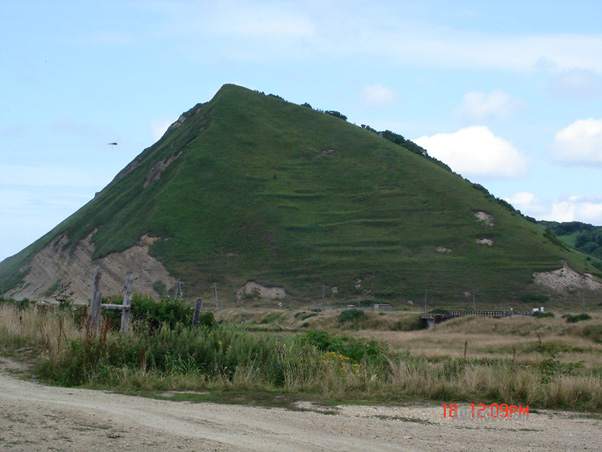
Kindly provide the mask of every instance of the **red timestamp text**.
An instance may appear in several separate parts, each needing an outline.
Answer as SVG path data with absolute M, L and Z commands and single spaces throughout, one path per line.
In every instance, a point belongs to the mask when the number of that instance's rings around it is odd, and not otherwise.
M 475 419 L 510 419 L 524 416 L 529 417 L 529 405 L 524 406 L 502 403 L 501 404 L 495 403 L 490 404 L 478 403 L 480 404 L 472 403 L 468 404 L 467 411 L 459 411 L 458 405 L 454 403 L 447 404 L 442 402 L 443 408 L 443 418 L 455 418 L 459 416 Z

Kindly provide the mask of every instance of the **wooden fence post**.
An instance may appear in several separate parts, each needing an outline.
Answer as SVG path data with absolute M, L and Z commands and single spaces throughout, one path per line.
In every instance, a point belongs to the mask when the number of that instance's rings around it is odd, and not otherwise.
M 133 272 L 127 272 L 123 292 L 123 304 L 121 322 L 121 327 L 120 332 L 124 334 L 129 334 L 130 319 L 131 307 L 131 302 L 132 298 L 131 289 L 133 281 Z
M 200 315 L 202 308 L 202 298 L 198 297 L 200 298 L 196 298 L 195 306 L 193 316 L 192 322 L 192 326 L 193 328 L 197 327 L 199 323 Z
M 96 266 L 94 274 L 90 304 L 88 322 L 89 326 L 96 335 L 99 331 L 100 321 L 100 308 L 102 295 L 99 287 L 101 276 L 100 266 Z

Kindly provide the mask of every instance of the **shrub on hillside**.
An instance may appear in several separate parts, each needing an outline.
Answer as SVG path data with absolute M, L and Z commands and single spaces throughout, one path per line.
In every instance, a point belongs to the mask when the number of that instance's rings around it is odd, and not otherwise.
M 340 323 L 357 322 L 365 317 L 365 312 L 360 309 L 346 309 L 340 313 L 338 318 Z
M 580 321 L 588 320 L 592 319 L 592 317 L 585 313 L 574 315 L 570 314 L 566 314 L 561 317 L 565 318 L 567 323 L 576 323 Z
M 347 120 L 347 116 L 344 115 L 337 111 L 331 110 L 325 111 L 326 114 L 342 119 L 346 121 Z
M 551 312 L 535 312 L 534 314 L 533 312 L 533 317 L 539 318 L 554 317 L 556 316 Z

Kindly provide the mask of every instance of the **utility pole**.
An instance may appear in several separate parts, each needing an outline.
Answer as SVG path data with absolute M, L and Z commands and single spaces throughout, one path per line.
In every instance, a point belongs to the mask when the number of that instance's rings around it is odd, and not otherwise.
M 192 327 L 194 328 L 198 327 L 200 316 L 202 309 L 202 298 L 198 297 L 196 300 L 195 305 L 192 322 Z
M 215 306 L 218 307 L 219 305 L 217 290 L 218 283 L 213 283 L 211 286 L 212 290 L 213 289 L 215 300 Z
M 94 334 L 98 334 L 100 325 L 100 318 L 101 306 L 102 295 L 100 289 L 101 271 L 99 266 L 96 265 L 93 279 L 92 290 L 90 301 L 90 304 L 88 312 L 88 327 L 92 332 Z
M 134 277 L 132 272 L 127 272 L 124 286 L 123 291 L 122 311 L 121 324 L 120 332 L 127 335 L 129 333 L 130 323 L 131 308 L 132 296 L 132 288 Z
M 585 296 L 586 278 L 584 274 L 582 277 L 582 312 L 585 313 Z
M 174 296 L 174 300 L 179 299 L 177 298 L 182 299 L 183 297 L 182 283 L 180 279 L 178 278 L 176 281 L 176 287 Z

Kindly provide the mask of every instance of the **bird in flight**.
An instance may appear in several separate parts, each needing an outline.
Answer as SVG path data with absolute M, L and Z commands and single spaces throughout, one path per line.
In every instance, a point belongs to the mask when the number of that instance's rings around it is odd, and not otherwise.
M 107 143 L 107 145 L 110 145 L 115 146 L 119 144 L 116 142 L 109 142 L 111 143 Z

